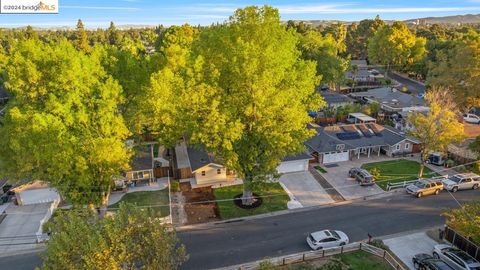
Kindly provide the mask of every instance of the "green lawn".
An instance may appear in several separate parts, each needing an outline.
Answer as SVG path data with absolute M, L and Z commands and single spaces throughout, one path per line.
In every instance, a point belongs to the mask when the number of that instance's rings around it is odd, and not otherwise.
M 376 179 L 377 183 L 382 189 L 386 190 L 387 185 L 390 181 L 390 183 L 400 182 L 413 180 L 417 179 L 420 168 L 420 164 L 416 161 L 401 159 L 395 160 L 379 162 L 363 164 L 362 168 L 369 170 L 376 168 L 380 171 L 380 177 Z M 429 168 L 425 167 L 424 172 L 424 177 L 433 176 L 438 176 L 438 174 L 432 172 Z
M 327 172 L 323 167 L 319 166 L 317 166 L 313 167 L 319 171 L 319 172 L 323 173 L 327 173 Z
M 121 202 L 124 202 L 136 204 L 138 206 L 143 206 L 152 205 L 156 207 L 152 207 L 161 217 L 168 216 L 170 211 L 169 205 L 169 201 L 168 188 L 156 191 L 143 191 L 128 193 L 124 195 L 120 201 L 116 203 L 109 206 L 109 208 L 118 208 Z M 155 206 L 156 205 L 163 205 L 161 206 Z
M 263 197 L 263 201 L 262 205 L 254 209 L 243 209 L 236 206 L 232 199 L 237 195 L 243 193 L 243 185 L 237 185 L 213 189 L 216 200 L 229 200 L 217 202 L 221 219 L 228 219 L 271 212 L 287 209 L 287 202 L 289 201 L 289 197 L 279 183 L 267 183 L 263 189 L 259 189 L 252 191 L 256 194 L 268 197 Z
M 338 258 L 344 263 L 350 267 L 350 269 L 361 270 L 390 270 L 393 268 L 381 258 L 363 251 L 355 251 L 353 252 L 346 253 L 335 256 Z

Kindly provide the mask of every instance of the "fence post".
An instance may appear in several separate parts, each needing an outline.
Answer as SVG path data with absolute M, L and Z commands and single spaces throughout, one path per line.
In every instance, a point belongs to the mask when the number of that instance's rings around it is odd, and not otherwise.
M 326 250 L 322 249 L 322 257 L 326 256 L 325 255 L 325 251 Z
M 285 256 L 282 260 L 282 264 L 284 267 L 285 263 Z
M 383 254 L 383 258 L 387 257 L 386 256 L 386 250 L 384 250 Z
M 343 246 L 341 246 L 341 252 L 339 253 L 343 254 Z
M 303 253 L 302 256 L 302 261 L 305 261 L 305 253 Z
M 359 246 L 359 250 L 362 250 L 362 242 L 360 242 Z

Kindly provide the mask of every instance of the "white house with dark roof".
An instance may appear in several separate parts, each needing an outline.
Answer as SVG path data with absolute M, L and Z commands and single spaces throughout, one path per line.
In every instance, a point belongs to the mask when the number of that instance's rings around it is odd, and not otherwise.
M 231 184 L 240 184 L 242 180 L 237 178 L 235 172 L 225 167 L 220 160 L 217 159 L 202 148 L 187 146 L 185 142 L 181 142 L 175 149 L 176 154 L 177 168 L 183 170 L 187 169 L 190 172 L 181 174 L 181 178 L 188 179 L 193 187 L 212 186 L 214 187 Z M 299 154 L 288 156 L 284 158 L 277 168 L 278 173 L 288 173 L 306 171 L 308 170 L 308 162 L 313 158 L 306 153 L 299 153 Z
M 362 92 L 358 92 L 349 94 L 350 97 L 370 103 L 376 102 L 380 104 L 383 111 L 394 113 L 405 111 L 424 110 L 430 109 L 427 107 L 424 99 L 399 91 L 395 88 L 387 87 L 383 87 L 381 88 L 377 88 Z
M 390 156 L 409 154 L 419 151 L 419 142 L 412 138 L 408 138 L 395 129 L 374 123 L 361 123 L 357 124 L 339 125 L 323 127 L 317 126 L 310 126 L 317 130 L 317 135 L 306 141 L 305 143 L 313 157 L 320 163 L 325 164 L 341 162 L 350 160 L 364 156 L 369 157 L 373 155 L 379 155 L 383 154 Z

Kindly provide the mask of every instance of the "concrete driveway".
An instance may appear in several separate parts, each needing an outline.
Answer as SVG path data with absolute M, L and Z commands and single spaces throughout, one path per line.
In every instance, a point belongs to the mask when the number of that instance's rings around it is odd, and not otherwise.
M 360 186 L 355 179 L 349 178 L 348 171 L 353 167 L 361 167 L 362 164 L 367 163 L 376 162 L 393 159 L 385 156 L 373 156 L 369 158 L 363 157 L 359 159 L 355 159 L 351 161 L 337 163 L 334 167 L 330 164 L 328 168 L 324 165 L 320 165 L 328 172 L 321 175 L 347 200 L 380 194 L 385 192 L 382 189 L 375 185 L 371 186 Z
M 432 254 L 433 248 L 438 243 L 429 237 L 427 235 L 425 232 L 419 232 L 417 233 L 409 234 L 388 239 L 384 239 L 383 241 L 397 257 L 411 269 L 414 270 L 412 259 L 413 256 L 420 253 Z
M 330 196 L 327 193 L 314 178 L 309 172 L 297 172 L 295 173 L 290 173 L 284 174 L 280 177 L 279 181 L 286 187 L 295 198 L 299 202 L 305 207 L 309 206 L 313 206 L 326 204 L 334 202 Z

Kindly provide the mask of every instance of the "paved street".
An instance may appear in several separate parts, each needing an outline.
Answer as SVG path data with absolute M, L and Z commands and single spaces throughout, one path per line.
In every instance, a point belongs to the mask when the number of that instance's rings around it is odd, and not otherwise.
M 389 77 L 397 81 L 403 85 L 404 85 L 414 94 L 424 93 L 426 89 L 426 87 L 420 83 L 412 79 L 408 79 L 397 74 L 392 72 L 389 72 L 388 77 Z
M 208 269 L 237 264 L 258 259 L 309 250 L 304 240 L 307 233 L 316 230 L 327 228 L 343 230 L 348 234 L 352 242 L 366 239 L 368 232 L 375 237 L 443 225 L 443 218 L 439 215 L 445 208 L 458 206 L 448 193 L 443 192 L 439 195 L 417 199 L 404 193 L 390 197 L 376 200 L 357 202 L 338 206 L 297 211 L 289 214 L 218 225 L 211 227 L 180 232 L 179 236 L 190 254 L 190 260 L 183 265 L 182 269 Z M 8 258 L 0 258 L 0 269 L 24 270 L 33 268 L 39 257 L 22 255 Z M 461 203 L 468 201 L 480 199 L 480 191 L 464 191 L 454 194 Z

